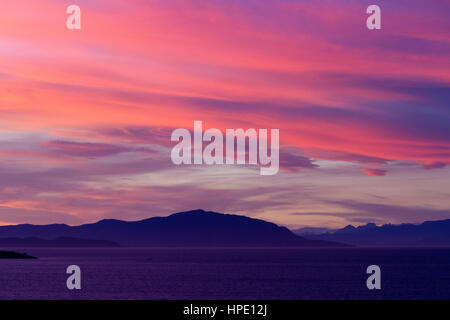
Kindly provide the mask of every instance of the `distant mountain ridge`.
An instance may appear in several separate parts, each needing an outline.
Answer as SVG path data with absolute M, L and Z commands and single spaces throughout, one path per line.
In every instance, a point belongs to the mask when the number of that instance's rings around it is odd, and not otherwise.
M 378 226 L 373 223 L 369 223 L 365 225 L 357 227 L 350 225 L 336 231 L 319 234 L 310 235 L 309 238 L 313 239 L 317 239 L 342 242 L 360 246 L 450 246 L 450 219 L 446 220 L 428 221 L 418 224 L 407 224 L 393 225 L 389 224 Z
M 116 247 L 119 245 L 116 243 L 111 241 L 101 240 L 97 240 L 83 239 L 68 237 L 59 237 L 55 239 L 43 239 L 35 237 L 17 238 L 0 238 L 0 247 L 6 247 L 10 248 L 15 247 Z
M 12 226 L 0 226 L 0 246 L 2 238 L 20 238 L 35 237 L 50 240 L 61 237 L 69 237 L 83 239 L 95 239 L 105 241 L 112 241 L 124 246 L 248 246 L 252 247 L 275 246 L 326 247 L 345 246 L 345 245 L 333 242 L 320 240 L 309 240 L 294 234 L 288 229 L 269 222 L 244 216 L 211 212 L 200 210 L 195 210 L 173 214 L 167 217 L 155 217 L 139 221 L 132 222 L 108 219 L 95 223 L 78 226 L 70 226 L 62 224 L 42 225 L 32 225 L 28 224 Z
M 310 235 L 316 235 L 321 234 L 334 232 L 336 230 L 322 227 L 304 227 L 302 228 L 294 229 L 290 230 L 295 234 L 297 235 L 306 237 Z

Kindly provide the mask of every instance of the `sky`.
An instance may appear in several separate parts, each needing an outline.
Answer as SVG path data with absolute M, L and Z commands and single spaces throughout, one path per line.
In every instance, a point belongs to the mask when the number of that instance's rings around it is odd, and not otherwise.
M 309 226 L 337 228 L 349 224 L 418 222 L 450 218 L 450 20 L 450 2 L 446 0 L 238 0 L 75 0 L 70 3 L 59 0 L 0 0 L 0 225 L 27 223 L 41 224 L 60 223 L 76 225 L 108 218 L 136 220 L 199 208 L 260 218 L 293 228 Z M 175 128 L 192 129 L 194 120 L 202 120 L 204 128 L 275 128 L 280 130 L 280 173 L 262 177 L 255 166 L 175 166 L 170 160 L 170 135 Z M 366 8 L 373 3 L 381 7 L 381 30 L 368 30 Z M 81 30 L 68 30 L 66 8 L 71 3 L 81 8 Z

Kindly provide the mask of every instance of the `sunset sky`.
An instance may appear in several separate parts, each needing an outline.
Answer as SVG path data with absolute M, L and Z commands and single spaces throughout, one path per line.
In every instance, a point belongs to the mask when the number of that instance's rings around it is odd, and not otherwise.
M 44 224 L 53 223 L 81 224 L 107 218 L 135 220 L 199 208 L 260 218 L 293 228 L 305 226 L 341 227 L 348 224 L 417 222 L 450 218 L 450 2 L 446 0 L 211 0 L 72 0 L 0 0 L 0 225 L 24 223 Z M 176 128 L 192 129 L 194 120 L 202 120 L 204 128 L 280 128 L 280 172 L 273 176 L 261 176 L 256 166 L 174 166 L 170 160 L 171 132 Z M 366 29 L 366 8 L 372 4 L 380 5 L 382 14 L 382 30 Z M 81 30 L 68 30 L 66 9 L 69 4 L 79 4 L 82 14 Z

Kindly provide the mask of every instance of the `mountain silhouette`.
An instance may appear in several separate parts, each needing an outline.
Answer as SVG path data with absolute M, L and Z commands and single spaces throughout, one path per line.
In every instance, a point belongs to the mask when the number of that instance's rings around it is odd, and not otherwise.
M 59 237 L 55 239 L 43 239 L 35 237 L 28 237 L 24 238 L 0 238 L 0 247 L 10 247 L 8 248 L 17 247 L 116 247 L 119 245 L 116 243 L 111 241 L 101 240 L 96 240 L 84 239 L 68 237 Z
M 320 240 L 308 240 L 294 234 L 288 229 L 266 221 L 237 215 L 208 212 L 201 210 L 194 210 L 186 212 L 175 213 L 167 217 L 155 217 L 139 221 L 130 222 L 110 219 L 102 220 L 96 223 L 77 226 L 70 226 L 62 224 L 42 225 L 30 225 L 30 224 L 0 227 L 0 238 L 14 238 L 36 237 L 49 240 L 61 237 L 70 237 L 84 239 L 92 239 L 112 241 L 124 246 L 256 246 L 292 246 L 313 247 L 346 246 L 338 243 Z
M 344 228 L 332 232 L 310 235 L 309 238 L 341 242 L 363 246 L 450 246 L 450 220 L 428 221 L 418 225 L 412 224 L 404 224 L 396 225 L 388 224 L 377 227 L 374 223 L 370 223 L 363 226 L 356 227 L 349 225 Z

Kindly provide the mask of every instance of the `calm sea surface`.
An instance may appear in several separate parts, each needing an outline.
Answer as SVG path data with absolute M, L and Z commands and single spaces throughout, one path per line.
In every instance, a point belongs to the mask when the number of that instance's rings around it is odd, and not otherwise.
M 423 248 L 369 249 L 365 248 L 325 249 L 276 249 L 172 248 L 119 248 L 97 249 L 74 248 L 66 249 L 46 249 L 40 248 L 18 249 L 13 251 L 29 253 L 40 258 L 36 260 L 0 260 L 0 299 L 450 299 L 450 248 Z M 80 266 L 82 273 L 82 289 L 71 291 L 66 288 L 66 267 L 72 264 Z M 381 266 L 382 289 L 369 291 L 366 287 L 366 267 L 373 264 Z

